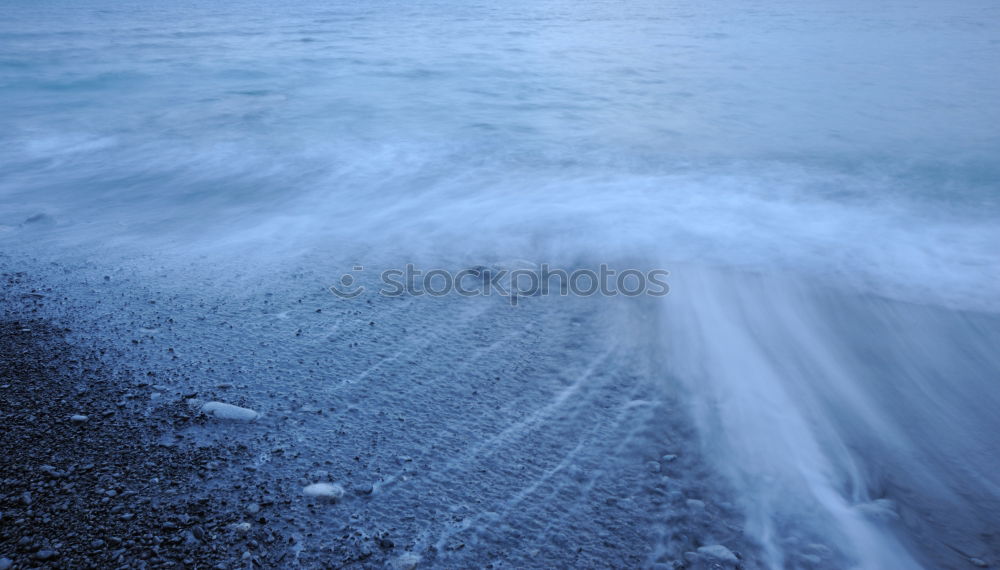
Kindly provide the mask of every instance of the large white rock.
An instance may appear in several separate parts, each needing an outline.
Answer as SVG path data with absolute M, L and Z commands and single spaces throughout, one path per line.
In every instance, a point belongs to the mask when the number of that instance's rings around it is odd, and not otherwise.
M 239 421 L 253 421 L 259 418 L 260 414 L 254 410 L 216 401 L 212 401 L 204 404 L 200 411 L 204 414 L 219 419 Z
M 335 483 L 315 483 L 304 487 L 303 491 L 305 495 L 333 502 L 338 502 L 344 496 L 345 492 L 344 488 L 340 485 Z

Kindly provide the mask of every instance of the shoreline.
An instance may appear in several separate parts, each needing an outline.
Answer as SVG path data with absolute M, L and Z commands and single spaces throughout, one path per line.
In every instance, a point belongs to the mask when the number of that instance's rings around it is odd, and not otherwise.
M 220 303 L 161 292 L 148 282 L 56 264 L 44 267 L 34 260 L 28 273 L 5 273 L 2 347 L 10 385 L 19 387 L 21 402 L 0 416 L 0 427 L 24 425 L 22 432 L 7 439 L 2 504 L 4 526 L 0 551 L 16 568 L 108 567 L 303 568 L 526 567 L 621 567 L 758 568 L 759 549 L 743 535 L 741 509 L 693 445 L 693 433 L 675 399 L 622 353 L 607 350 L 603 336 L 579 334 L 596 316 L 583 311 L 588 305 L 527 304 L 517 312 L 487 300 L 467 305 L 412 302 L 404 313 L 392 299 L 362 305 L 306 297 L 294 320 L 273 319 L 277 331 L 244 328 L 244 353 L 217 345 L 256 308 L 243 298 Z M 209 400 L 249 408 L 263 415 L 252 421 L 226 420 L 201 413 Z M 439 322 L 451 313 L 437 343 L 405 332 L 423 322 Z M 456 351 L 482 355 L 477 365 L 455 371 L 443 368 Z M 355 323 L 337 345 L 321 336 L 327 323 Z M 328 382 L 316 383 L 305 358 L 314 365 L 337 363 Z M 36 433 L 53 438 L 52 453 L 37 453 Z M 421 359 L 388 357 L 390 349 L 422 352 Z M 317 496 L 309 491 L 325 483 L 343 496 Z M 271 299 L 266 293 L 261 303 L 270 313 L 288 309 Z M 562 374 L 551 373 L 558 362 L 576 363 Z M 32 505 L 17 504 L 24 491 L 32 492 Z M 89 416 L 81 426 L 72 422 L 76 414 Z M 297 381 L 288 371 L 311 373 Z M 81 470 L 89 462 L 104 469 Z

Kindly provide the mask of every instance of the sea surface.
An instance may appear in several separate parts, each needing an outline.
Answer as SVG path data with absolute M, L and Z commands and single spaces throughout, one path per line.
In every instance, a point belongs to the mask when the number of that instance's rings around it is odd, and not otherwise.
M 245 400 L 272 417 L 313 405 L 339 411 L 267 427 L 312 460 L 343 455 L 335 430 L 390 430 L 392 452 L 417 456 L 429 481 L 411 489 L 410 474 L 370 474 L 429 512 L 397 523 L 414 537 L 408 548 L 433 566 L 655 565 L 677 560 L 699 545 L 737 541 L 750 568 L 936 568 L 1000 562 L 1000 72 L 1000 4 L 992 1 L 541 1 L 191 2 L 6 0 L 0 7 L 0 246 L 6 271 L 28 271 L 74 301 L 97 335 L 124 343 L 143 338 L 144 363 L 187 368 L 174 385 L 235 383 Z M 660 268 L 670 272 L 668 296 L 630 299 L 531 297 L 513 306 L 504 299 L 336 297 L 326 289 L 348 273 L 375 288 L 378 270 L 409 264 L 428 270 L 521 266 Z M 700 499 L 692 496 L 693 471 L 667 469 L 650 484 L 681 493 L 680 507 L 635 499 L 613 523 L 634 535 L 601 526 L 613 516 L 587 509 L 624 475 L 677 450 L 706 470 Z M 676 514 L 706 496 L 727 497 L 708 515 L 728 529 Z M 470 383 L 495 401 L 461 404 L 451 392 Z M 457 501 L 468 507 L 458 528 L 436 523 L 435 513 L 455 514 Z M 411 415 L 412 426 L 376 427 L 382 414 Z M 574 541 L 594 539 L 593 559 L 574 558 Z M 478 533 L 465 550 L 445 546 L 459 532 Z M 384 511 L 371 517 L 395 517 L 400 506 L 387 490 Z M 607 543 L 634 549 L 638 556 L 617 558 Z M 460 498 L 416 500 L 449 488 Z M 281 464 L 277 477 L 305 467 Z

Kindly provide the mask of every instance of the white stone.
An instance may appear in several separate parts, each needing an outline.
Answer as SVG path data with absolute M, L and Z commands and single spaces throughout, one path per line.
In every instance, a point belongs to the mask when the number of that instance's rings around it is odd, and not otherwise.
M 219 419 L 239 421 L 253 421 L 259 418 L 260 414 L 254 410 L 233 405 L 221 402 L 213 401 L 204 404 L 200 410 L 203 414 Z
M 340 485 L 335 483 L 313 483 L 303 488 L 303 493 L 308 496 L 326 500 L 333 502 L 338 502 L 344 496 L 345 492 L 344 488 Z
M 71 416 L 70 420 L 75 423 L 84 423 L 88 421 L 89 417 L 85 415 L 82 415 L 79 414 Z

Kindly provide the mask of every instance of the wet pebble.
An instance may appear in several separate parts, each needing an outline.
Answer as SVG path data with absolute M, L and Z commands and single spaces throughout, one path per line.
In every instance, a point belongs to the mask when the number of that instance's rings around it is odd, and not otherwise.
M 332 502 L 338 502 L 344 495 L 345 491 L 341 485 L 334 483 L 315 483 L 304 487 L 303 492 L 306 496 L 314 497 Z
M 197 525 L 193 527 L 192 526 L 191 531 L 194 537 L 200 541 L 205 542 L 207 537 L 206 536 L 206 532 L 201 526 Z
M 214 401 L 203 404 L 200 410 L 202 414 L 218 419 L 237 421 L 252 421 L 259 418 L 260 414 L 254 410 L 237 406 L 231 404 Z

